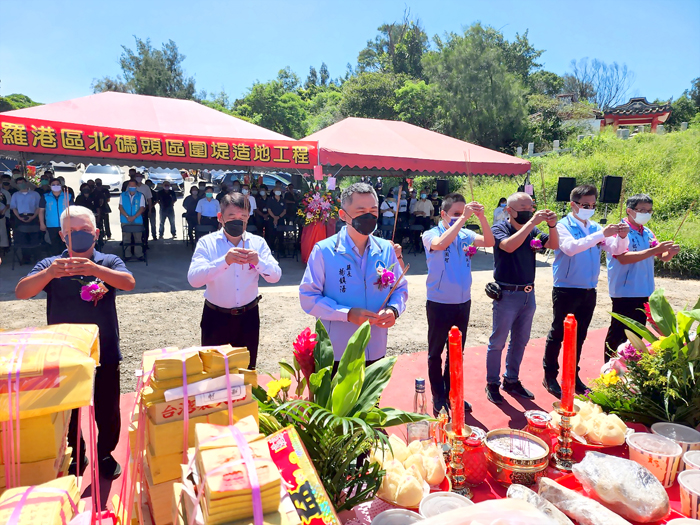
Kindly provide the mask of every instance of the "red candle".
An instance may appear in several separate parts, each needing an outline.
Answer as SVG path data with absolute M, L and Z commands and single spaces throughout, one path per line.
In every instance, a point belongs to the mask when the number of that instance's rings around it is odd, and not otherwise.
M 562 408 L 567 411 L 572 412 L 574 403 L 573 402 L 575 389 L 576 371 L 577 337 L 576 339 L 577 323 L 573 314 L 568 314 L 564 322 L 563 357 L 562 392 Z
M 462 343 L 462 335 L 458 328 L 454 326 L 450 329 L 448 340 L 448 345 L 450 373 L 450 402 L 452 414 L 452 427 L 457 435 L 462 436 L 464 425 L 464 393 Z

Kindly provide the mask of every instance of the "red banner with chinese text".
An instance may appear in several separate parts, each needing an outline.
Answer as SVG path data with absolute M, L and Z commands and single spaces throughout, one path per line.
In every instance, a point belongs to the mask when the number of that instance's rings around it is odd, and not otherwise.
M 0 113 L 0 150 L 20 151 L 30 154 L 40 154 L 92 157 L 130 161 L 135 164 L 139 161 L 190 164 L 251 165 L 285 169 L 312 169 L 317 162 L 317 142 L 303 141 L 266 140 L 189 136 L 118 129 L 14 117 Z

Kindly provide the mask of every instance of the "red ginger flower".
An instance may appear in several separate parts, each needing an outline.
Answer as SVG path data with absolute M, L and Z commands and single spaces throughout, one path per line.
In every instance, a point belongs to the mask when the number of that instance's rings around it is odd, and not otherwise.
M 644 308 L 647 319 L 647 321 L 659 335 L 663 335 L 663 333 L 657 324 L 654 320 L 652 316 L 649 303 L 648 302 L 644 304 Z
M 317 334 L 311 332 L 310 328 L 306 327 L 297 337 L 293 344 L 293 354 L 299 364 L 304 377 L 309 381 L 310 375 L 314 373 L 315 371 L 314 349 L 317 342 Z

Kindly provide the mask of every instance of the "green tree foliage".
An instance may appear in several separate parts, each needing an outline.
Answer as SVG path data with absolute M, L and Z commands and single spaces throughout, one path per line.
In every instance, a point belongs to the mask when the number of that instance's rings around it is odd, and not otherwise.
M 428 129 L 438 130 L 440 122 L 436 119 L 438 104 L 438 99 L 436 85 L 432 84 L 427 84 L 422 80 L 407 80 L 402 86 L 395 91 L 395 96 L 396 102 L 394 106 L 398 119 Z
M 396 101 L 396 90 L 401 87 L 406 79 L 405 75 L 396 75 L 392 73 L 370 72 L 362 72 L 346 81 L 342 87 L 342 100 L 340 106 L 341 111 L 344 115 L 349 116 L 396 120 L 397 114 L 395 109 Z
M 428 54 L 424 60 L 424 67 L 430 82 L 437 85 L 440 104 L 439 114 L 447 134 L 495 149 L 503 149 L 510 146 L 515 137 L 520 136 L 525 127 L 526 110 L 525 97 L 526 92 L 519 75 L 509 71 L 506 66 L 503 49 L 494 43 L 493 31 L 477 23 L 468 28 L 463 35 L 449 34 L 445 42 L 436 38 L 437 50 Z
M 342 97 L 341 90 L 337 89 L 329 89 L 321 91 L 310 99 L 307 105 L 308 115 L 305 124 L 307 135 L 325 128 L 345 118 L 340 109 Z
M 162 45 L 161 49 L 154 48 L 149 38 L 144 40 L 134 36 L 136 45 L 134 50 L 122 45 L 123 51 L 120 58 L 120 66 L 122 70 L 123 78 L 119 75 L 115 78 L 107 77 L 93 81 L 93 89 L 95 93 L 106 91 L 116 91 L 156 96 L 185 99 L 195 99 L 195 81 L 193 77 L 186 77 L 182 67 L 182 63 L 186 57 L 180 53 L 175 42 L 170 40 Z
M 406 10 L 402 21 L 389 24 L 383 24 L 378 29 L 379 34 L 372 40 L 368 41 L 366 47 L 358 54 L 358 73 L 373 72 L 404 74 L 417 79 L 423 78 L 422 58 L 428 48 L 428 38 L 419 20 L 415 21 L 410 20 L 410 11 Z
M 529 78 L 532 91 L 534 93 L 545 95 L 552 97 L 563 92 L 564 86 L 564 78 L 552 72 L 543 70 L 540 70 L 533 73 Z
M 34 101 L 26 95 L 20 94 L 12 94 L 5 97 L 0 97 L 0 112 L 22 109 L 29 107 L 38 106 L 43 104 Z
M 682 96 L 671 103 L 671 113 L 664 125 L 670 129 L 679 130 L 682 122 L 690 122 L 700 109 L 689 95 L 687 90 L 685 91 Z
M 692 81 L 692 86 L 690 90 L 689 95 L 693 102 L 695 103 L 696 107 L 700 109 L 700 76 Z

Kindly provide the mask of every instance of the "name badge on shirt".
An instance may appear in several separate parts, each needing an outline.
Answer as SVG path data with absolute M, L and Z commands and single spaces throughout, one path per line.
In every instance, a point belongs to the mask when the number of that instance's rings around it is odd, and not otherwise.
M 351 264 L 347 264 L 345 268 L 340 268 L 338 273 L 339 291 L 342 293 L 346 293 L 347 289 L 347 283 L 346 278 L 352 278 Z

